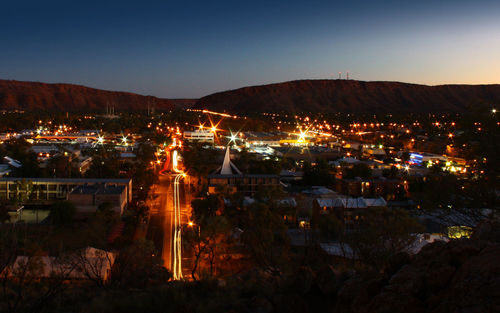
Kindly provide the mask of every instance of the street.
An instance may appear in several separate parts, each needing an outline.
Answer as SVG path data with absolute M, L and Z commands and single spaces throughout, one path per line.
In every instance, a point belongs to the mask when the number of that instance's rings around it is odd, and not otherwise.
M 151 212 L 150 228 L 148 238 L 154 241 L 156 246 L 161 252 L 163 263 L 166 268 L 171 271 L 174 279 L 177 280 L 182 279 L 182 239 L 181 235 L 182 225 L 187 224 L 190 216 L 190 206 L 186 196 L 184 178 L 182 174 L 166 174 L 159 177 L 160 180 L 155 191 L 156 198 L 151 203 L 150 214 Z

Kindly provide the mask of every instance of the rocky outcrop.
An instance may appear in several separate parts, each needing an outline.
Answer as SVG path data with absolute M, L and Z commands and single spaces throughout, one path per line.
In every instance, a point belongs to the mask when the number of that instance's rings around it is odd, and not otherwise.
M 500 312 L 500 245 L 498 237 L 489 232 L 480 229 L 479 232 L 483 232 L 483 238 L 478 237 L 468 240 L 452 241 L 448 243 L 437 242 L 424 247 L 421 252 L 391 275 L 382 275 L 370 280 L 364 280 L 357 277 L 347 280 L 337 294 L 336 312 L 403 312 L 408 313 L 433 312 L 437 313 L 454 312 Z M 484 225 L 496 232 L 498 225 L 494 228 L 490 225 Z
M 251 300 L 247 300 L 248 312 L 290 312 L 391 313 L 442 313 L 455 312 L 466 313 L 500 312 L 500 252 L 499 223 L 486 223 L 476 230 L 476 236 L 471 239 L 452 241 L 445 243 L 440 241 L 425 246 L 420 253 L 412 257 L 402 254 L 394 256 L 384 273 L 372 272 L 342 272 L 329 265 L 313 271 L 309 266 L 302 266 L 290 277 L 278 277 L 264 271 L 252 271 L 241 277 L 241 281 L 231 285 L 240 296 L 252 295 Z

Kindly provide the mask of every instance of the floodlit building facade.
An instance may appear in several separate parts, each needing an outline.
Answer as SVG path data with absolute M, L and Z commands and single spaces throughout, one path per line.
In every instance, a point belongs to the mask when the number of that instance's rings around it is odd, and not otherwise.
M 184 139 L 190 141 L 204 142 L 213 143 L 214 141 L 214 133 L 209 131 L 200 130 L 196 130 L 194 131 L 184 131 L 183 136 Z
M 102 186 L 106 188 L 119 186 L 123 186 L 128 204 L 132 199 L 132 179 L 105 179 L 83 178 L 28 178 L 0 177 L 0 201 L 7 202 L 13 200 L 18 200 L 24 203 L 32 203 L 49 204 L 59 200 L 67 200 L 70 193 L 80 186 Z

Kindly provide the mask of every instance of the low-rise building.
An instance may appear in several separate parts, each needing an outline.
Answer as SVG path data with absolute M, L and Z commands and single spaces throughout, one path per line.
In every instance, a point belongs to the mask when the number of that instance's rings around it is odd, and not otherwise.
M 68 200 L 75 204 L 78 212 L 94 212 L 101 204 L 108 203 L 110 204 L 112 210 L 120 214 L 121 215 L 126 207 L 128 202 L 127 200 L 126 187 L 122 185 L 109 186 L 103 185 L 84 185 L 76 187 L 68 196 Z
M 313 216 L 312 221 L 313 227 L 317 227 L 319 218 L 320 215 L 329 214 L 333 214 L 349 228 L 354 227 L 367 210 L 371 208 L 386 207 L 387 203 L 382 197 L 376 198 L 365 198 L 361 197 L 357 198 L 345 197 L 336 197 L 334 198 L 318 198 L 313 201 Z
M 89 247 L 68 254 L 64 254 L 57 257 L 44 255 L 36 256 L 17 256 L 13 262 L 4 268 L 1 274 L 4 277 L 11 279 L 23 279 L 28 275 L 38 280 L 57 279 L 62 279 L 66 281 L 100 281 L 105 284 L 111 276 L 111 271 L 116 259 L 116 253 Z
M 85 178 L 30 178 L 0 177 L 0 201 L 9 201 L 13 199 L 19 199 L 22 203 L 49 204 L 59 200 L 67 200 L 70 193 L 79 186 L 85 185 L 89 186 L 94 185 L 104 185 L 105 187 L 118 186 L 124 186 L 128 204 L 132 199 L 132 179 L 107 179 Z
M 0 177 L 6 176 L 10 174 L 11 170 L 9 165 L 7 164 L 0 164 Z
M 387 200 L 395 200 L 400 193 L 406 194 L 408 189 L 408 182 L 400 179 L 389 179 L 384 177 L 374 178 L 368 178 L 368 179 L 356 177 L 352 179 L 342 179 L 337 186 L 339 193 L 354 197 L 382 197 Z
M 201 130 L 196 130 L 194 131 L 184 131 L 183 135 L 184 139 L 191 141 L 206 142 L 213 143 L 214 141 L 214 133 L 209 131 Z

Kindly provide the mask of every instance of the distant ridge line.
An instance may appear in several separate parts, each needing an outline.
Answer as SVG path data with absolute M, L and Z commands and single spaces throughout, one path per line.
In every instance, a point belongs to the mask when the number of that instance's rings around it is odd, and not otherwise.
M 0 109 L 5 110 L 49 110 L 72 111 L 106 111 L 106 107 L 109 105 L 114 107 L 115 112 L 122 110 L 128 111 L 133 110 L 147 110 L 148 102 L 155 106 L 156 109 L 165 110 L 170 110 L 176 107 L 190 107 L 195 103 L 196 99 L 165 99 L 128 92 L 112 91 L 98 89 L 74 84 L 56 83 L 30 82 L 11 80 L 0 80 Z
M 236 113 L 267 112 L 287 111 L 292 112 L 330 112 L 367 113 L 384 113 L 463 112 L 471 106 L 489 104 L 498 106 L 500 102 L 500 84 L 491 84 L 473 85 L 457 84 L 437 85 L 433 86 L 409 83 L 381 81 L 365 81 L 340 79 L 319 79 L 315 80 L 299 80 L 247 87 L 215 93 L 199 99 L 193 108 Z

